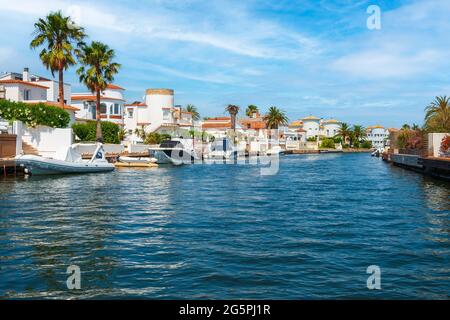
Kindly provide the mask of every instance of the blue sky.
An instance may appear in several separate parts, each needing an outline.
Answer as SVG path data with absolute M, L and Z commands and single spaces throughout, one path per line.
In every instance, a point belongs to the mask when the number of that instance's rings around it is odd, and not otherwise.
M 127 88 L 126 97 L 128 101 L 140 100 L 146 88 L 174 88 L 176 104 L 195 104 L 203 116 L 223 115 L 225 105 L 231 103 L 244 107 L 255 103 L 263 111 L 273 104 L 285 111 L 291 120 L 310 114 L 364 125 L 381 124 L 391 127 L 406 123 L 422 123 L 424 107 L 437 95 L 450 95 L 450 18 L 450 0 L 386 0 L 382 1 L 348 0 L 323 1 L 315 0 L 218 0 L 198 0 L 94 1 L 72 1 L 40 0 L 6 1 L 0 0 L 0 71 L 20 71 L 27 65 L 32 73 L 50 76 L 39 60 L 37 51 L 29 50 L 29 44 L 35 20 L 49 12 L 60 9 L 64 12 L 72 15 L 85 27 L 90 39 L 102 41 L 117 51 L 117 61 L 123 65 L 115 83 Z M 366 26 L 367 6 L 377 4 L 382 10 L 382 30 L 368 30 Z M 86 90 L 78 82 L 74 67 L 66 72 L 66 80 L 72 83 L 74 92 Z

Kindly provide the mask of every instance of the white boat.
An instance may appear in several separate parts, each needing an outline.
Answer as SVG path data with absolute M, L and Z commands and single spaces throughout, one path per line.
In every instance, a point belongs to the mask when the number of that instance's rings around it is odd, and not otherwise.
M 156 164 L 170 164 L 178 166 L 184 164 L 191 164 L 195 161 L 200 159 L 199 158 L 193 149 L 189 147 L 189 143 L 187 143 L 187 139 L 181 139 L 175 138 L 175 139 L 163 141 L 158 147 L 149 148 L 149 153 L 150 157 L 156 158 Z
M 118 159 L 119 162 L 126 163 L 145 163 L 143 164 L 156 163 L 157 161 L 157 159 L 152 157 L 132 157 L 120 156 Z
M 213 142 L 212 142 L 210 146 L 210 150 L 206 157 L 206 158 L 213 159 L 231 159 L 237 157 L 238 152 L 232 142 L 228 138 L 225 138 L 221 139 L 217 139 Z
M 85 173 L 106 172 L 113 171 L 115 167 L 105 159 L 105 153 L 102 144 L 98 143 L 95 152 L 90 160 L 84 161 L 79 153 L 75 151 L 74 145 L 56 155 L 55 158 L 48 158 L 32 155 L 20 155 L 15 158 L 16 164 L 24 168 L 24 172 L 28 174 L 35 175 L 69 174 L 80 173 Z

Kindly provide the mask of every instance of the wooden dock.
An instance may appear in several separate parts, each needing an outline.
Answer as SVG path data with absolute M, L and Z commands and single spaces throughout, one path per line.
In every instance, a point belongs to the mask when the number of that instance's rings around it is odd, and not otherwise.
M 16 162 L 12 159 L 0 159 L 0 178 L 5 178 L 9 176 L 22 176 L 26 173 L 24 173 L 24 168 L 16 165 Z

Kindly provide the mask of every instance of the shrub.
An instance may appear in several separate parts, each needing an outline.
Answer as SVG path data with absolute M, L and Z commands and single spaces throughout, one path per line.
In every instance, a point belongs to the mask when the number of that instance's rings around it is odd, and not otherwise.
M 308 137 L 307 140 L 309 142 L 316 142 L 317 141 L 317 137 L 313 136 L 314 137 Z
M 171 139 L 171 136 L 168 134 L 160 134 L 156 132 L 152 132 L 152 133 L 147 134 L 144 141 L 145 144 L 160 144 L 162 141 Z
M 75 134 L 79 139 L 80 141 L 85 142 L 92 142 L 96 140 L 96 121 L 88 121 L 85 123 L 76 123 L 71 126 Z M 105 143 L 120 144 L 119 133 L 119 125 L 111 122 L 103 121 L 102 120 L 101 125 L 103 138 L 103 142 Z
M 334 138 L 333 136 L 334 143 L 339 144 L 337 143 L 342 143 L 342 138 L 339 136 L 335 136 Z
M 335 148 L 335 144 L 334 139 L 328 138 L 324 138 L 326 139 L 322 140 L 320 147 L 323 148 L 330 148 L 334 149 Z
M 361 143 L 360 147 L 365 149 L 369 149 L 372 148 L 372 142 L 367 140 L 365 140 Z
M 7 100 L 0 100 L 0 117 L 8 121 L 21 121 L 29 127 L 34 127 L 41 125 L 56 128 L 66 128 L 70 121 L 70 116 L 68 112 L 58 107 L 47 105 L 45 103 L 29 104 L 22 102 L 15 102 Z
M 440 151 L 443 153 L 445 153 L 449 152 L 450 148 L 450 135 L 447 135 L 442 139 L 440 147 Z

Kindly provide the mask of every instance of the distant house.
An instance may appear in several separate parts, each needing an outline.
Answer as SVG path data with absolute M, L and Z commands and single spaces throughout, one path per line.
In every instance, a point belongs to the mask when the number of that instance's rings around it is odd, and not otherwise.
M 24 68 L 23 73 L 10 72 L 0 75 L 0 90 L 1 94 L 0 98 L 12 101 L 28 103 L 30 104 L 45 103 L 53 106 L 60 107 L 58 95 L 59 89 L 59 82 L 35 75 L 30 75 L 28 68 Z M 71 88 L 70 84 L 64 84 L 64 108 L 69 114 L 71 119 L 71 123 L 75 122 L 75 113 L 80 110 L 74 106 L 71 106 Z
M 124 105 L 124 121 L 125 129 L 128 133 L 127 139 L 132 142 L 142 142 L 141 138 L 135 134 L 135 129 L 142 129 L 147 133 L 156 132 L 162 134 L 168 134 L 174 137 L 189 137 L 189 131 L 195 128 L 195 124 L 192 118 L 192 114 L 181 107 L 174 104 L 174 90 L 170 89 L 147 89 L 144 98 L 144 102 L 136 101 L 132 103 Z
M 124 116 L 123 118 L 125 99 L 124 101 L 123 93 L 126 89 L 110 83 L 101 94 L 100 101 L 100 117 L 102 121 L 109 121 L 124 126 Z M 71 97 L 73 106 L 77 107 L 79 110 L 76 114 L 76 121 L 96 120 L 96 97 L 94 93 L 90 92 L 83 92 L 81 93 L 73 93 Z
M 231 118 L 229 117 L 217 117 L 213 118 L 210 118 L 206 120 L 203 121 L 201 126 L 202 130 L 203 131 L 210 135 L 215 137 L 216 138 L 222 138 L 226 137 L 228 132 L 232 129 Z
M 384 148 L 389 137 L 389 129 L 387 129 L 380 125 L 373 125 L 375 126 L 370 126 L 366 128 L 366 130 L 367 140 L 371 142 L 373 147 L 376 148 Z
M 306 133 L 306 138 L 315 137 L 326 137 L 330 138 L 336 136 L 339 132 L 339 130 L 341 123 L 340 121 L 333 119 L 327 119 L 325 120 L 315 116 L 310 115 L 299 120 L 294 121 L 289 124 L 288 128 L 292 131 L 300 129 L 304 130 Z

